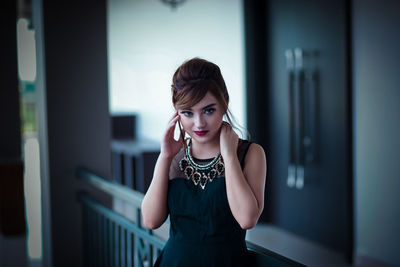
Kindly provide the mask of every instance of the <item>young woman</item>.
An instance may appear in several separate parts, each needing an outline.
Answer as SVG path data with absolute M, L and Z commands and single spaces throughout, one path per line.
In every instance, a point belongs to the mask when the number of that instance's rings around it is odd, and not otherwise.
M 144 225 L 151 229 L 159 228 L 170 215 L 170 237 L 154 266 L 251 266 L 246 246 L 245 239 L 246 230 L 255 226 L 264 206 L 264 191 L 266 175 L 266 162 L 264 150 L 259 145 L 240 139 L 233 129 L 228 107 L 229 97 L 225 83 L 218 66 L 203 59 L 195 58 L 183 63 L 176 71 L 173 77 L 172 92 L 172 101 L 176 111 L 169 122 L 162 141 L 161 151 L 155 167 L 153 179 L 142 203 L 142 210 Z M 181 135 L 178 141 L 174 139 L 174 130 L 177 123 L 181 129 Z M 186 133 L 190 138 L 184 139 Z M 228 122 L 223 121 L 224 116 Z

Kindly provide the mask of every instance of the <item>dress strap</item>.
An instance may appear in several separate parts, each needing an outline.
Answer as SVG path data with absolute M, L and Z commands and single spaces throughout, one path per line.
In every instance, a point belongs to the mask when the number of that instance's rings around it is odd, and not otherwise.
M 241 166 L 242 170 L 244 169 L 245 161 L 246 156 L 249 148 L 252 143 L 253 142 L 246 141 L 248 140 L 239 139 L 238 147 L 237 151 L 237 155 Z

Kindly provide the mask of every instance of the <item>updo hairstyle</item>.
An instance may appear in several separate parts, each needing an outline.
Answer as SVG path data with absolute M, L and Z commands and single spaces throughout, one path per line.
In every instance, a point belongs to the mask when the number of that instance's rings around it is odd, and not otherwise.
M 225 82 L 223 78 L 219 67 L 215 64 L 206 60 L 197 57 L 184 62 L 174 73 L 171 87 L 172 97 L 172 102 L 176 109 L 188 109 L 200 102 L 208 92 L 212 93 L 223 107 L 226 119 L 231 126 L 237 129 L 233 124 L 231 118 L 232 115 L 228 108 L 229 100 L 229 96 Z

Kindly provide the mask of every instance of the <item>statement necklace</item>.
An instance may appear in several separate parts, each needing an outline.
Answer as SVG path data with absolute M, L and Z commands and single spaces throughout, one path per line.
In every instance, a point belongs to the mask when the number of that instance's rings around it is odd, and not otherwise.
M 185 156 L 180 160 L 179 165 L 180 169 L 185 175 L 187 180 L 191 179 L 196 186 L 199 185 L 203 191 L 205 187 L 208 182 L 212 182 L 214 178 L 220 175 L 224 172 L 224 165 L 223 160 L 221 154 L 217 156 L 209 163 L 205 165 L 200 165 L 195 162 L 190 154 L 191 138 L 185 150 Z

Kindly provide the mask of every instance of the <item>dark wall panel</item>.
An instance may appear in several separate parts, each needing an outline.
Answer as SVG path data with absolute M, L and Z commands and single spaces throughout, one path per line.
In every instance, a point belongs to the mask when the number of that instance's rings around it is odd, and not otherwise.
M 110 124 L 108 105 L 107 58 L 106 1 L 84 1 L 77 3 L 43 0 L 43 7 L 46 89 L 50 183 L 52 236 L 53 260 L 53 266 L 82 266 L 81 219 L 80 207 L 75 194 L 85 186 L 75 178 L 74 172 L 78 166 L 84 166 L 104 177 L 111 177 Z
M 18 73 L 17 60 L 17 44 L 16 21 L 17 10 L 16 9 L 16 3 L 13 1 L 5 1 L 5 5 L 1 8 L 0 15 L 0 27 L 2 35 L 1 41 L 2 55 L 2 59 L 0 73 L 1 77 L 0 96 L 0 160 L 5 159 L 19 159 L 21 155 L 21 133 L 19 107 Z
M 251 136 L 251 140 L 263 146 L 268 157 L 269 152 L 266 146 L 267 137 L 268 132 L 266 128 L 267 122 L 267 115 L 265 111 L 265 104 L 268 99 L 267 80 L 268 82 L 267 55 L 268 48 L 267 31 L 265 16 L 267 8 L 266 1 L 243 1 L 245 36 L 246 80 L 247 127 Z
M 400 196 L 398 192 L 400 187 L 400 166 L 399 162 L 400 140 L 400 74 L 399 70 L 400 56 L 400 21 L 399 16 L 400 2 L 396 0 L 379 1 L 375 0 L 353 0 L 353 62 L 354 84 L 354 101 L 355 171 L 356 208 L 355 212 L 356 224 L 356 253 L 362 256 L 367 256 L 395 266 L 400 266 L 400 257 L 398 246 L 400 211 L 398 203 L 400 203 Z

